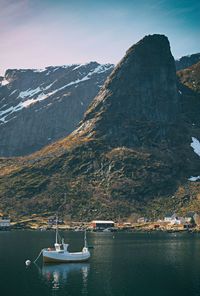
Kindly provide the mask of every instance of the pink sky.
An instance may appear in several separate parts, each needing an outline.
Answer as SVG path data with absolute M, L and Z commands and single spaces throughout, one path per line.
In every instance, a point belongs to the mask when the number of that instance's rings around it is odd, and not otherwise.
M 117 63 L 123 56 L 126 50 L 134 43 L 147 34 L 160 33 L 167 35 L 171 43 L 172 51 L 175 57 L 200 51 L 199 32 L 199 28 L 198 23 L 194 24 L 196 7 L 169 7 L 166 9 L 167 2 L 163 0 L 120 1 L 115 6 L 116 1 L 101 1 L 91 2 L 91 0 L 78 1 L 59 0 L 55 1 L 51 0 L 0 0 L 0 34 L 1 38 L 0 49 L 0 69 L 1 75 L 7 68 L 42 68 L 46 66 L 88 62 L 93 60 L 103 63 Z M 193 18 L 193 22 L 189 18 L 190 14 Z

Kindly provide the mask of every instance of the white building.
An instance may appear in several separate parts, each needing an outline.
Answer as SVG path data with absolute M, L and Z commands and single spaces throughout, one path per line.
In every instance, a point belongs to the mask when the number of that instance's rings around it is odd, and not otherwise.
M 182 217 L 178 217 L 175 213 L 173 214 L 166 214 L 164 218 L 164 222 L 167 222 L 171 224 L 172 225 L 178 225 L 183 224 L 185 223 L 185 219 Z
M 176 218 L 176 214 L 168 213 L 167 213 L 164 218 L 164 222 L 172 223 L 170 222 L 172 221 Z
M 185 223 L 185 219 L 182 217 L 175 217 L 170 223 L 173 225 L 177 225 L 184 224 Z
M 92 228 L 95 229 L 103 229 L 115 227 L 114 226 L 115 223 L 113 221 L 107 220 L 93 220 L 91 223 Z
M 6 217 L 0 217 L 0 227 L 2 228 L 6 227 L 10 227 L 10 218 Z

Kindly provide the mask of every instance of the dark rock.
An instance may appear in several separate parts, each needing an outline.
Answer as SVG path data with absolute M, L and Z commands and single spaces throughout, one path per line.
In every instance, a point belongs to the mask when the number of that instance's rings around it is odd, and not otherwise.
M 159 35 L 151 35 L 146 37 L 128 50 L 125 56 L 117 66 L 91 105 L 86 113 L 80 131 L 85 125 L 88 132 L 95 132 L 96 137 L 103 136 L 114 145 L 140 146 L 149 145 L 164 140 L 168 141 L 170 138 L 170 132 L 179 120 L 180 114 L 180 110 L 179 99 L 177 93 L 176 77 L 174 60 L 171 54 L 168 40 L 165 36 Z

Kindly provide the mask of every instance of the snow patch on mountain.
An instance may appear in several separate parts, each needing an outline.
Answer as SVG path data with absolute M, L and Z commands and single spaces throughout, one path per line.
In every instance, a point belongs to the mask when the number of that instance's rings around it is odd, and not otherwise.
M 91 79 L 92 76 L 97 73 L 99 74 L 109 70 L 109 69 L 113 68 L 113 65 L 98 65 L 95 69 L 90 71 L 87 75 L 80 79 L 78 79 L 75 81 L 73 81 L 66 85 L 65 87 L 72 85 L 77 84 L 84 81 Z M 75 67 L 78 68 L 80 67 Z M 75 70 L 74 68 L 73 70 Z
M 73 71 L 78 69 L 82 67 L 86 67 L 89 63 L 84 63 L 86 64 L 79 64 L 75 65 L 75 68 L 73 68 Z
M 9 77 L 13 78 L 11 77 L 15 74 L 17 78 L 17 73 L 25 72 L 28 75 L 38 75 L 35 73 L 40 73 L 45 72 L 43 77 L 53 74 L 53 78 L 47 78 L 48 83 L 46 82 L 41 83 L 41 80 L 38 81 L 37 78 L 33 85 L 36 86 L 31 88 L 30 83 L 26 90 L 20 87 L 16 89 L 12 89 L 12 83 L 9 91 L 11 91 L 8 97 L 12 97 L 8 103 L 1 106 L 0 110 L 0 123 L 6 123 L 14 117 L 9 115 L 20 111 L 25 108 L 29 108 L 32 105 L 47 99 L 52 96 L 59 94 L 61 101 L 63 96 L 68 96 L 68 93 L 58 93 L 64 90 L 68 87 L 74 86 L 75 89 L 79 84 L 84 82 L 93 78 L 93 75 L 97 75 L 103 73 L 112 69 L 114 65 L 110 64 L 101 65 L 97 63 L 93 62 L 92 63 L 64 65 L 62 66 L 47 67 L 44 69 L 22 69 L 18 70 L 14 69 L 7 73 L 7 76 L 3 80 L 3 85 L 9 84 Z M 55 80 L 55 76 L 53 73 L 60 69 L 66 69 L 71 67 L 71 71 L 73 71 L 80 68 L 76 75 L 76 79 L 68 83 L 67 84 L 64 79 L 60 87 L 60 78 L 63 79 L 63 74 L 58 74 Z M 95 84 L 99 87 L 98 80 Z M 81 105 L 83 104 L 81 100 Z M 3 99 L 0 101 L 3 102 Z
M 98 65 L 94 70 L 92 73 L 92 74 L 97 73 L 102 73 L 109 70 L 109 69 L 113 68 L 113 65 L 106 64 L 104 65 Z
M 200 144 L 199 140 L 194 137 L 192 137 L 192 143 L 190 145 L 193 149 L 195 153 L 199 156 L 200 156 Z M 200 180 L 200 176 L 194 177 L 195 176 L 191 176 L 188 180 L 190 181 L 194 181 L 192 182 L 199 180 Z
M 191 176 L 188 180 L 194 182 L 198 180 L 200 180 L 200 176 L 194 177 L 195 176 Z
M 10 83 L 9 82 L 7 79 L 5 79 L 1 82 L 1 86 L 4 86 Z
M 8 96 L 10 96 L 17 92 L 17 90 L 13 90 L 15 91 L 12 91 L 10 95 Z
M 5 110 L 1 111 L 0 112 L 0 121 L 4 122 L 2 123 L 6 123 L 10 120 L 6 120 L 6 117 L 10 115 L 15 112 L 17 112 L 23 109 L 23 108 L 27 108 L 31 105 L 44 100 L 48 98 L 52 93 L 46 94 L 42 93 L 35 99 L 33 98 L 25 100 L 26 101 L 21 102 L 15 106 L 12 106 Z
M 46 69 L 33 69 L 33 72 L 38 73 L 44 72 L 48 69 L 44 68 Z
M 30 89 L 20 92 L 18 97 L 23 98 L 21 99 L 28 97 L 30 97 L 38 93 L 39 92 L 41 92 L 41 88 L 39 87 L 35 88 L 37 89 Z
M 22 109 L 23 107 L 21 103 L 20 103 L 16 106 L 12 106 L 7 109 L 3 111 L 0 111 L 0 121 L 4 123 L 6 123 L 9 121 L 7 120 L 6 119 L 7 116 L 12 114 L 13 113 L 18 111 Z
M 199 140 L 198 140 L 194 137 L 192 137 L 192 143 L 190 145 L 193 149 L 195 153 L 199 156 L 200 156 L 200 144 Z

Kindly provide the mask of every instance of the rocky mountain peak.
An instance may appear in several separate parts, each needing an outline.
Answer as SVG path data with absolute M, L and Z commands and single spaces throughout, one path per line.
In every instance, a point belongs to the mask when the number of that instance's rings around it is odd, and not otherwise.
M 196 53 L 194 54 L 193 54 L 181 57 L 181 58 L 175 61 L 177 71 L 178 70 L 182 70 L 192 66 L 193 65 L 199 62 L 200 60 L 200 53 Z
M 163 35 L 148 35 L 127 51 L 125 56 L 116 67 L 93 102 L 86 114 L 79 131 L 82 129 L 90 133 L 94 131 L 95 135 L 102 136 L 115 141 L 117 145 L 127 145 L 136 146 L 145 144 L 144 141 L 149 142 L 160 141 L 166 138 L 170 131 L 172 125 L 176 124 L 178 118 L 179 106 L 176 82 L 176 73 L 174 59 L 171 53 L 168 39 Z M 143 137 L 144 133 L 146 136 L 144 140 Z

